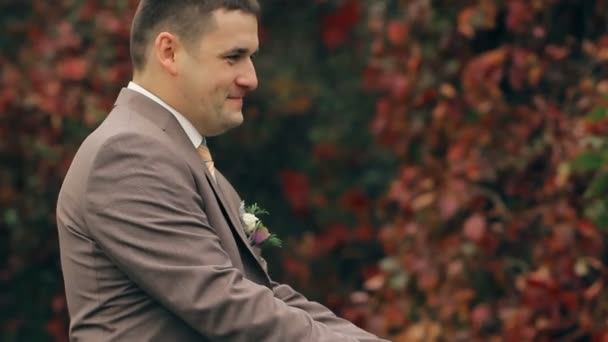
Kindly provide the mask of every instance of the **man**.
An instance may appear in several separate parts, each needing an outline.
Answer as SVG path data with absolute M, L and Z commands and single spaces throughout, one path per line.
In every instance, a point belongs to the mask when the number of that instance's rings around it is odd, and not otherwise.
M 139 5 L 132 25 L 131 52 L 135 71 L 133 81 L 120 94 L 113 109 L 100 127 L 86 139 L 77 153 L 67 174 L 58 199 L 57 216 L 62 264 L 70 316 L 70 337 L 72 341 L 332 341 L 376 341 L 380 339 L 337 317 L 322 305 L 309 301 L 290 287 L 272 282 L 256 249 L 249 245 L 239 215 L 240 199 L 230 184 L 214 167 L 203 137 L 215 136 L 239 125 L 243 120 L 241 109 L 244 95 L 258 87 L 252 57 L 258 48 L 257 24 L 259 7 L 257 0 L 144 0 Z

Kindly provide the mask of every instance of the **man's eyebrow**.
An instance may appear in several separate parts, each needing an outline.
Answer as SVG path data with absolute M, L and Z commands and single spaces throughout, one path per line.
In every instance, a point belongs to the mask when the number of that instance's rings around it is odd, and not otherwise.
M 251 50 L 247 48 L 238 47 L 236 48 L 231 49 L 224 53 L 224 55 L 238 55 L 257 54 L 259 50 L 259 49 L 256 50 L 252 53 L 250 52 Z

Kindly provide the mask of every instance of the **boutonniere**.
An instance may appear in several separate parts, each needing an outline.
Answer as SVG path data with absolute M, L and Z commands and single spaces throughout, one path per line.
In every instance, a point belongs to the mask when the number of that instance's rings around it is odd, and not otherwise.
M 271 234 L 267 228 L 258 217 L 258 215 L 267 214 L 269 213 L 260 207 L 255 203 L 249 206 L 245 206 L 245 201 L 241 202 L 240 210 L 241 220 L 243 224 L 245 232 L 251 245 L 255 247 L 259 246 L 262 247 L 270 246 L 275 247 L 282 247 L 282 242 L 275 234 Z

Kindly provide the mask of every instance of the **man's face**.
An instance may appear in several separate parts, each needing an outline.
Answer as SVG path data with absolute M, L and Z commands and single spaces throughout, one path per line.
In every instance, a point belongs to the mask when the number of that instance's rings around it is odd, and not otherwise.
M 177 71 L 176 82 L 180 96 L 180 110 L 204 136 L 214 136 L 222 133 L 241 124 L 243 120 L 242 108 L 244 95 L 257 88 L 258 81 L 251 57 L 258 49 L 258 25 L 256 16 L 238 10 L 230 11 L 220 9 L 212 13 L 212 27 L 185 53 L 179 54 L 176 58 Z

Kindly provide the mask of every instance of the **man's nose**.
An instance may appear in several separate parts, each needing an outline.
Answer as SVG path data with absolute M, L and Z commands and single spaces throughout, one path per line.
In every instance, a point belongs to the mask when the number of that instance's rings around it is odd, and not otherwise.
M 250 58 L 245 64 L 242 73 L 237 77 L 236 82 L 238 86 L 245 88 L 249 91 L 252 91 L 256 89 L 258 85 L 258 81 L 255 68 L 253 62 Z

